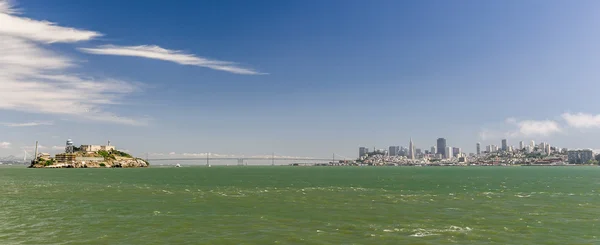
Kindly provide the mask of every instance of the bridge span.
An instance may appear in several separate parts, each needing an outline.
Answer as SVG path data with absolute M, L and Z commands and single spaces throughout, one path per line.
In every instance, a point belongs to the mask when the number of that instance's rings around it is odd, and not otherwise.
M 208 159 L 213 160 L 269 160 L 274 161 L 283 160 L 290 161 L 294 160 L 303 161 L 330 161 L 333 159 L 331 158 L 327 159 L 323 158 L 267 158 L 269 157 L 261 158 L 256 158 L 250 157 L 246 158 L 240 157 L 237 158 L 233 157 L 211 157 Z M 205 160 L 208 158 L 204 158 L 198 157 L 200 158 L 167 158 L 147 159 L 150 161 L 200 161 Z

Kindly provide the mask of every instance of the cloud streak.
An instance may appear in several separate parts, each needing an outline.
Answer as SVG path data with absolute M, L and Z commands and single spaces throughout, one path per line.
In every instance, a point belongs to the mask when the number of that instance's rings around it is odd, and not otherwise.
M 237 74 L 252 75 L 258 75 L 265 74 L 252 69 L 237 66 L 235 63 L 210 59 L 196 56 L 182 51 L 165 49 L 158 46 L 145 45 L 137 46 L 126 46 L 104 45 L 94 48 L 79 48 L 80 51 L 87 53 L 99 55 L 108 55 L 123 56 L 138 57 L 168 61 L 183 65 L 189 65 L 203 67 Z
M 63 27 L 59 26 L 54 23 L 46 21 L 39 21 L 14 15 L 17 13 L 12 7 L 9 2 L 0 0 L 0 24 L 0 35 L 4 35 L 23 38 L 39 42 L 50 43 L 59 42 L 66 43 L 70 43 L 89 40 L 103 35 L 93 31 L 82 30 L 68 27 Z
M 53 122 L 27 122 L 23 123 L 3 123 L 1 124 L 7 127 L 29 127 L 47 125 L 53 125 Z

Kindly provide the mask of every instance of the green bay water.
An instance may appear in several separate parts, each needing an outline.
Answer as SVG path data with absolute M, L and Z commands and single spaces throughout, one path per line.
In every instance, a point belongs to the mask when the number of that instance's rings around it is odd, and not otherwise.
M 236 167 L 202 167 L 123 169 L 48 169 L 0 168 L 0 244 L 496 244 L 600 244 L 600 168 L 596 167 L 287 167 Z

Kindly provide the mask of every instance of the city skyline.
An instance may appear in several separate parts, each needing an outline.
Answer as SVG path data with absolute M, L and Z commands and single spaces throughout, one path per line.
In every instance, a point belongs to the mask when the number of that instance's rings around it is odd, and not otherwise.
M 268 155 L 303 157 L 356 156 L 356 148 L 362 146 L 384 148 L 407 144 L 411 138 L 417 148 L 425 150 L 437 145 L 436 139 L 443 135 L 448 146 L 461 148 L 463 152 L 475 152 L 475 144 L 502 146 L 501 139 L 508 139 L 508 146 L 518 146 L 518 142 L 547 142 L 571 149 L 585 148 L 600 149 L 600 111 L 596 106 L 600 59 L 600 36 L 593 30 L 600 22 L 595 11 L 600 5 L 597 1 L 579 1 L 566 5 L 562 1 L 524 2 L 519 3 L 470 1 L 462 2 L 421 1 L 417 2 L 388 1 L 372 2 L 349 0 L 283 2 L 270 0 L 258 2 L 224 2 L 182 1 L 172 5 L 151 1 L 75 1 L 0 0 L 0 108 L 0 156 L 21 155 L 39 141 L 43 151 L 54 153 L 64 148 L 64 141 L 70 138 L 77 143 L 99 144 L 109 140 L 135 155 L 166 156 L 202 156 L 209 154 L 236 156 Z M 453 109 L 436 110 L 441 104 Z

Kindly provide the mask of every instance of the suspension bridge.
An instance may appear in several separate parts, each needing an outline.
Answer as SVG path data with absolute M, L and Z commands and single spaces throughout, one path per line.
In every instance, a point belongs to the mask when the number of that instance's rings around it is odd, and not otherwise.
M 206 161 L 206 165 L 210 165 L 210 161 L 236 161 L 240 165 L 248 161 L 270 161 L 274 166 L 276 161 L 290 161 L 307 162 L 328 161 L 335 162 L 340 160 L 344 160 L 351 159 L 334 153 L 331 158 L 307 157 L 287 157 L 277 156 L 274 154 L 271 156 L 249 157 L 227 157 L 217 156 L 211 157 L 210 154 L 206 154 L 206 156 L 190 157 L 159 158 L 151 158 L 146 160 L 151 162 L 170 161 Z

